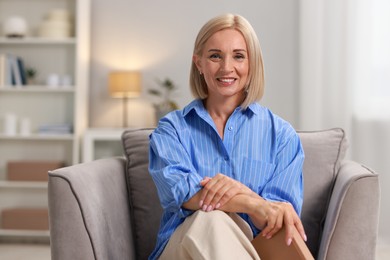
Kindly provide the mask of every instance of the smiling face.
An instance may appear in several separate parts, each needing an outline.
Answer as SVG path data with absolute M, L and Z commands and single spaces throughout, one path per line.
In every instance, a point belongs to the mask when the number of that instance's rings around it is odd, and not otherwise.
M 213 34 L 206 42 L 201 55 L 194 55 L 193 59 L 200 73 L 203 74 L 208 90 L 208 97 L 209 101 L 222 101 L 231 100 L 235 102 L 239 105 L 245 97 L 244 90 L 248 80 L 249 67 L 248 52 L 245 40 L 243 36 L 239 31 L 232 29 L 224 29 Z

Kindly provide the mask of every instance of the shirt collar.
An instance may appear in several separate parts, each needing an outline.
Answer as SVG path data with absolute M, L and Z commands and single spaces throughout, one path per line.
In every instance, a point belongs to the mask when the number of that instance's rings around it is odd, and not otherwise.
M 190 112 L 194 110 L 198 115 L 207 114 L 209 114 L 208 113 L 205 108 L 201 99 L 195 99 L 183 109 L 183 116 L 186 117 Z M 244 113 L 245 115 L 245 112 L 250 111 L 255 114 L 259 114 L 261 106 L 257 103 L 251 103 L 245 111 Z
M 247 110 L 249 110 L 253 112 L 253 113 L 257 115 L 258 113 L 259 115 L 261 107 L 258 103 L 254 102 L 255 103 L 251 103 L 248 107 Z
M 201 99 L 195 99 L 183 109 L 183 116 L 186 117 L 190 112 L 194 110 L 195 111 L 200 115 L 202 113 L 207 113 L 206 109 L 204 107 L 203 103 Z

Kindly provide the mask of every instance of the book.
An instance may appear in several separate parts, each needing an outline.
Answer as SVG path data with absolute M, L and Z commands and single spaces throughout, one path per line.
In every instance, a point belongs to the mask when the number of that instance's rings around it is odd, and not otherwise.
M 0 54 L 0 88 L 2 88 L 6 85 L 5 82 L 7 61 L 6 56 L 5 54 Z
M 10 65 L 11 65 L 12 79 L 12 85 L 14 85 L 18 86 L 22 85 L 21 75 L 19 69 L 18 60 L 17 62 L 17 57 L 13 55 L 9 55 Z
M 73 128 L 72 125 L 68 124 L 54 124 L 50 125 L 42 125 L 38 127 L 38 133 L 41 134 L 70 134 L 73 132 Z
M 27 78 L 26 71 L 23 59 L 17 56 L 10 54 L 0 54 L 0 87 L 9 86 L 20 86 L 27 85 Z
M 286 231 L 285 233 L 285 228 L 283 228 L 278 232 L 270 239 L 268 239 L 260 235 L 253 239 L 252 243 L 261 259 L 262 260 L 277 260 L 281 259 L 296 260 L 314 260 L 314 258 L 297 230 L 295 229 L 291 245 L 287 246 L 285 239 Z
M 21 78 L 21 84 L 23 85 L 27 85 L 27 79 L 26 70 L 24 65 L 24 61 L 20 57 L 16 57 L 17 62 L 18 66 L 19 73 Z
M 6 54 L 6 72 L 5 70 L 6 76 L 5 85 L 9 87 L 12 86 L 12 75 L 11 62 L 10 55 L 8 54 Z
M 11 86 L 12 84 L 12 80 L 11 63 L 9 58 L 9 54 L 1 53 L 0 54 L 0 88 L 2 87 Z

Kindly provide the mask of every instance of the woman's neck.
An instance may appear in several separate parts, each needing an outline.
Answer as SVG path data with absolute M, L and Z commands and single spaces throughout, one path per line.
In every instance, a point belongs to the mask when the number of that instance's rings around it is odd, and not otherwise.
M 239 101 L 231 99 L 229 100 L 215 100 L 209 97 L 204 101 L 204 105 L 209 114 L 213 120 L 216 126 L 221 139 L 223 139 L 225 126 L 226 126 L 227 121 L 236 108 L 240 105 L 242 101 L 238 102 Z

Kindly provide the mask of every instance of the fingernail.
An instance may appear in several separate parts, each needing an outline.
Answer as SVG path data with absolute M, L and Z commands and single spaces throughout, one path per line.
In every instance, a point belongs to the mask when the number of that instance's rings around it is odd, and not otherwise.
M 266 238 L 266 239 L 270 239 L 272 236 L 271 235 L 267 235 Z
M 304 241 L 307 242 L 307 237 L 305 233 L 304 236 Z
M 216 208 L 217 209 L 221 206 L 220 203 L 217 203 Z
M 287 242 L 287 245 L 290 246 L 292 242 L 292 239 L 290 237 Z
M 207 205 L 203 205 L 202 208 L 203 211 L 206 211 L 207 209 Z
M 204 206 L 203 205 L 203 202 L 205 201 L 201 200 L 200 199 L 199 206 L 200 207 Z
M 209 212 L 213 209 L 212 205 L 209 205 L 207 208 L 207 212 Z

